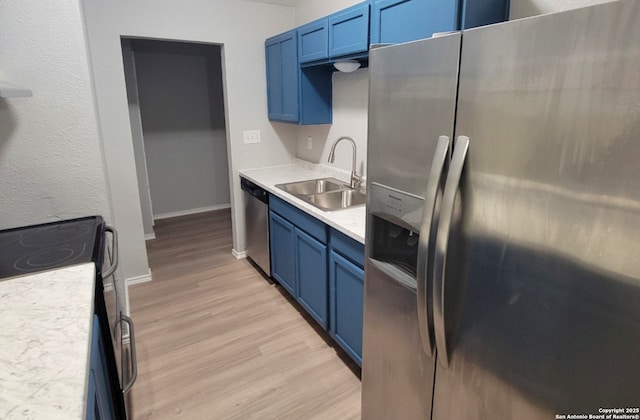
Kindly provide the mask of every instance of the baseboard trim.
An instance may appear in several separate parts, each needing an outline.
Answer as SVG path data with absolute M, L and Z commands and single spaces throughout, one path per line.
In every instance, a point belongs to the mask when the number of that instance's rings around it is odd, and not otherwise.
M 147 234 L 144 236 L 145 240 L 146 241 L 156 239 L 156 237 L 155 233 L 150 233 L 152 234 Z
M 128 286 L 152 281 L 152 274 L 150 268 L 148 274 L 134 277 L 130 278 L 125 281 Z
M 247 257 L 247 255 L 246 251 L 239 252 L 234 249 L 232 249 L 232 255 L 237 259 L 243 259 Z
M 231 207 L 231 203 L 222 204 L 213 206 L 196 208 L 182 211 L 173 212 L 154 215 L 154 220 L 164 219 L 195 214 L 212 211 L 226 209 Z

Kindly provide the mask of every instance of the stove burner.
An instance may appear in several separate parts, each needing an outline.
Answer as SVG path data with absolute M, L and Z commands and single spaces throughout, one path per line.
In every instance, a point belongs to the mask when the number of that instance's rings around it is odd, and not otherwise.
M 52 268 L 70 264 L 75 260 L 79 258 L 85 253 L 86 245 L 84 245 L 79 253 L 73 249 L 65 247 L 51 248 L 39 251 L 23 256 L 14 263 L 14 269 L 22 271 L 29 272 Z
M 104 221 L 99 215 L 9 229 L 0 231 L 0 279 L 86 262 L 94 262 L 99 273 L 104 256 Z
M 22 239 L 20 243 L 25 246 L 37 246 L 41 244 L 46 244 L 49 246 L 65 243 L 81 237 L 87 234 L 91 231 L 92 225 L 87 224 L 72 223 L 74 224 L 65 224 L 49 226 L 48 227 L 39 229 Z

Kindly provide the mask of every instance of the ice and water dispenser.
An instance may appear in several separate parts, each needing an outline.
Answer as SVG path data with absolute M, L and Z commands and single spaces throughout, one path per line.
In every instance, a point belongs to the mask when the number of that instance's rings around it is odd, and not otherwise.
M 416 279 L 419 244 L 419 235 L 424 203 L 423 197 L 405 192 L 375 182 L 370 185 L 369 232 L 370 237 L 369 258 L 370 262 L 382 271 L 407 287 L 415 289 L 417 284 Z

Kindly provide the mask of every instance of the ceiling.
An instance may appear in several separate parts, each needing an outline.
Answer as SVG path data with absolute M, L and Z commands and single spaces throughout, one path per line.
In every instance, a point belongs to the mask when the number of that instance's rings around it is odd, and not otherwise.
M 250 1 L 262 3 L 266 3 L 282 5 L 287 6 L 295 6 L 295 1 L 297 0 L 244 0 L 246 1 Z

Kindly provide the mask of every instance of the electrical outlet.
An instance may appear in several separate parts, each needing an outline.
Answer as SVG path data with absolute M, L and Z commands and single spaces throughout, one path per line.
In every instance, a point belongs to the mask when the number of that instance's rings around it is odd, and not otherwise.
M 261 142 L 260 131 L 261 130 L 244 130 L 243 133 L 243 140 L 245 144 L 250 144 L 259 143 Z
M 307 148 L 308 150 L 312 150 L 312 138 L 313 137 L 309 136 L 307 138 Z

